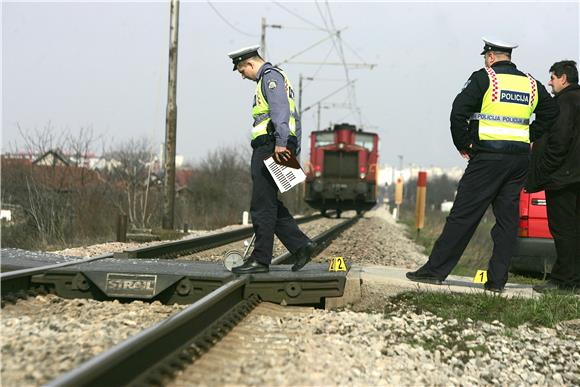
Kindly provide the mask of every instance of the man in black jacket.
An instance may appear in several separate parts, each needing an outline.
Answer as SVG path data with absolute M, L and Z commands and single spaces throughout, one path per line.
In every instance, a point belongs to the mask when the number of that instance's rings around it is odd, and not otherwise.
M 550 280 L 543 284 L 534 286 L 534 290 L 541 292 L 563 288 L 580 288 L 580 87 L 578 83 L 578 70 L 574 61 L 566 60 L 555 63 L 549 70 L 551 74 L 549 83 L 560 109 L 560 115 L 551 130 L 534 145 L 531 170 L 526 189 L 531 192 L 545 189 L 549 229 L 554 238 L 557 255 L 557 259 L 552 269 Z
M 407 273 L 407 278 L 413 281 L 441 284 L 458 262 L 487 208 L 491 205 L 497 222 L 491 232 L 494 244 L 488 268 L 485 290 L 501 292 L 507 282 L 508 270 L 517 236 L 519 196 L 528 170 L 530 142 L 536 134 L 549 128 L 556 119 L 558 112 L 557 105 L 542 84 L 520 70 L 511 61 L 511 52 L 517 45 L 485 38 L 483 52 L 485 67 L 472 74 L 462 90 L 454 100 L 450 118 L 453 141 L 460 154 L 470 161 L 459 183 L 455 200 L 443 230 L 434 246 L 427 263 L 416 271 Z M 536 118 L 530 125 L 530 118 L 535 113 Z

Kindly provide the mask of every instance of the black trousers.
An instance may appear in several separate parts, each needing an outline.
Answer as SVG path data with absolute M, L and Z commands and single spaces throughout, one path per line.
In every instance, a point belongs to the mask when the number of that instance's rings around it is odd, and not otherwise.
M 479 153 L 470 159 L 463 176 L 459 183 L 455 200 L 441 235 L 436 242 L 425 267 L 434 275 L 445 277 L 451 272 L 461 257 L 487 208 L 491 203 L 496 220 L 491 232 L 494 245 L 488 268 L 488 280 L 495 288 L 503 288 L 507 281 L 508 271 L 517 236 L 519 197 L 528 169 L 529 155 L 516 155 Z
M 557 259 L 551 271 L 551 279 L 556 282 L 566 286 L 580 286 L 580 182 L 558 190 L 546 190 L 546 197 L 549 229 L 554 239 L 557 255 Z
M 251 173 L 253 185 L 250 213 L 256 238 L 252 257 L 261 263 L 270 264 L 272 259 L 274 235 L 276 235 L 288 250 L 292 253 L 309 243 L 310 239 L 300 230 L 292 216 L 284 205 L 278 198 L 278 189 L 263 161 L 274 152 L 275 142 L 269 142 L 255 147 L 252 154 L 251 165 Z M 296 148 L 289 144 L 288 146 L 294 153 Z

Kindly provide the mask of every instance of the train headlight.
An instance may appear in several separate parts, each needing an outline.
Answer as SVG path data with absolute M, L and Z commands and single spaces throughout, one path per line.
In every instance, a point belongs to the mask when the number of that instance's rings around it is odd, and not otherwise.
M 367 174 L 366 173 L 367 171 L 365 166 L 363 165 L 362 164 L 359 168 L 360 175 L 359 173 L 360 179 L 364 179 L 365 178 Z

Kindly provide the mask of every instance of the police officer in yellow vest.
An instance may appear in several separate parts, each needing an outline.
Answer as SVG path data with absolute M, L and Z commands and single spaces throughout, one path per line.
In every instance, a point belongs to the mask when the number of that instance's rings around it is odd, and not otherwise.
M 552 125 L 558 114 L 557 106 L 542 84 L 529 75 L 521 72 L 511 60 L 511 52 L 517 45 L 484 38 L 484 54 L 485 67 L 473 73 L 454 101 L 451 113 L 451 131 L 454 144 L 462 156 L 468 160 L 468 165 L 458 186 L 456 198 L 441 235 L 436 242 L 426 264 L 416 271 L 407 273 L 407 278 L 413 281 L 440 284 L 444 281 L 459 260 L 490 203 L 497 221 L 491 232 L 494 245 L 488 266 L 487 281 L 483 286 L 487 291 L 501 292 L 506 284 L 509 266 L 517 236 L 519 196 L 528 170 L 530 144 Z M 531 124 L 530 119 L 535 112 L 535 119 Z
M 300 120 L 296 110 L 293 90 L 289 79 L 282 70 L 263 60 L 258 53 L 259 45 L 238 50 L 229 54 L 234 66 L 233 70 L 239 72 L 243 78 L 257 82 L 252 111 L 253 123 L 251 133 L 251 145 L 253 149 L 251 164 L 251 173 L 253 184 L 251 204 L 251 217 L 256 238 L 253 252 L 248 260 L 241 266 L 232 269 L 233 273 L 242 274 L 268 272 L 272 258 L 274 234 L 295 257 L 296 262 L 292 267 L 293 272 L 299 270 L 310 260 L 316 245 L 300 230 L 290 213 L 277 196 L 278 190 L 276 185 L 262 161 L 273 154 L 279 161 L 288 159 L 290 152 L 297 156 L 300 151 Z

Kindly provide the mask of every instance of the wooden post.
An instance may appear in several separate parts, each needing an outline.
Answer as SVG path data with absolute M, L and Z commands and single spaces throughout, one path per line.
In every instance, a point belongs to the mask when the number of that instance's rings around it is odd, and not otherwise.
M 171 0 L 170 19 L 170 38 L 169 61 L 168 94 L 166 118 L 165 155 L 164 159 L 165 165 L 164 188 L 164 210 L 162 222 L 163 229 L 173 229 L 174 219 L 175 191 L 175 167 L 176 145 L 176 123 L 177 117 L 176 94 L 177 68 L 178 38 L 179 0 Z
M 117 242 L 126 242 L 127 240 L 127 215 L 123 214 L 119 214 L 117 220 L 117 227 L 116 231 L 117 237 Z
M 419 236 L 420 231 L 424 226 L 425 215 L 426 199 L 426 192 L 427 172 L 421 171 L 418 174 L 417 192 L 416 203 L 416 217 L 417 239 Z
M 398 220 L 400 217 L 400 205 L 402 204 L 403 200 L 403 180 L 400 176 L 396 181 L 395 192 L 395 202 L 396 206 L 397 214 L 394 219 Z

